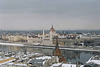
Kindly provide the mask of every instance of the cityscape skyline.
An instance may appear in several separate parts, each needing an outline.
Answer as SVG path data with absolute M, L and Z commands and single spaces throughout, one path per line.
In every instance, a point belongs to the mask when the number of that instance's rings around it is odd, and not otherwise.
M 70 0 L 20 0 L 10 0 L 8 1 L 4 0 L 0 0 L 0 26 L 1 30 L 48 30 L 50 29 L 52 24 L 53 24 L 55 29 L 58 30 L 100 30 L 100 18 L 99 20 L 100 14 L 100 10 L 99 5 L 100 7 L 100 1 L 98 0 L 74 0 L 76 1 Z

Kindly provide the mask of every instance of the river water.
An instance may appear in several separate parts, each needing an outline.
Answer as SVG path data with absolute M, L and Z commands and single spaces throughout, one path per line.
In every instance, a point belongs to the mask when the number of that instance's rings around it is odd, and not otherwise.
M 65 58 L 66 58 L 67 62 L 75 63 L 79 61 L 83 63 L 84 65 L 86 61 L 91 57 L 96 55 L 100 55 L 100 53 L 96 52 L 92 52 L 80 51 L 71 51 L 65 50 L 61 50 L 62 53 Z M 40 48 L 26 47 L 10 46 L 6 46 L 2 45 L 4 46 L 0 45 L 0 51 L 17 51 L 15 52 L 22 51 L 34 52 L 39 53 L 44 53 L 46 55 L 53 55 L 53 53 L 54 49 L 48 49 L 44 48 L 46 49 Z

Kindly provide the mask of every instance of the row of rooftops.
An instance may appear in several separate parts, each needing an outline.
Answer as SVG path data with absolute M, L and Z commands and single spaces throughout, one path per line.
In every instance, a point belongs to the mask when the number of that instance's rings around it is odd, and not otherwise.
M 17 52 L 13 52 L 3 51 L 5 52 L 0 52 L 0 66 L 5 67 L 5 66 L 9 66 L 16 67 L 16 66 L 23 67 L 24 66 L 25 67 L 32 66 L 36 65 L 34 66 L 40 66 L 38 67 L 43 66 L 51 65 L 51 63 L 54 64 L 52 63 L 57 63 L 58 61 L 58 57 L 56 56 L 46 56 L 41 53 L 34 53 L 26 52 L 26 53 L 21 51 Z M 13 55 L 11 57 L 9 55 Z M 7 53 L 8 55 L 5 54 Z M 1 58 L 1 56 L 2 56 L 2 57 Z

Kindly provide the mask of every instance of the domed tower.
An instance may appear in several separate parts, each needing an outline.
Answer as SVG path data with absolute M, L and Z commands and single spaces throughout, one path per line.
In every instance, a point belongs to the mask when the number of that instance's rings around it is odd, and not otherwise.
M 53 28 L 53 24 L 50 30 L 50 32 L 54 33 L 55 31 L 55 29 Z
M 53 40 L 53 36 L 57 35 L 56 34 L 56 32 L 53 26 L 52 24 L 52 26 L 49 33 L 50 35 L 50 40 L 52 41 Z

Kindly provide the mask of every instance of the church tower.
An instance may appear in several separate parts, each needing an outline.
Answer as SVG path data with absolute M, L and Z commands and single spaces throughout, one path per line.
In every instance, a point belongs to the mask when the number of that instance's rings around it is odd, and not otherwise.
M 58 43 L 58 36 L 56 36 L 56 44 L 54 52 L 54 56 L 58 56 L 59 60 L 59 62 L 61 62 L 66 63 L 66 59 L 65 58 L 62 54 L 59 48 Z

